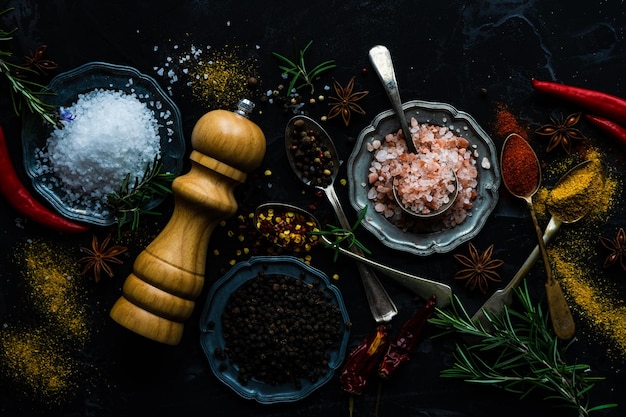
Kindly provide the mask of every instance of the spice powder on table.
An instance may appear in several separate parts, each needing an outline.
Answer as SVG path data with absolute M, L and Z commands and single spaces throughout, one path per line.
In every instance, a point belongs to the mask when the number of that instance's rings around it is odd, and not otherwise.
M 495 135 L 499 137 L 506 137 L 512 133 L 517 133 L 525 138 L 527 137 L 528 127 L 521 124 L 506 105 L 502 103 L 498 103 L 495 110 L 496 118 L 493 124 Z
M 91 335 L 90 320 L 86 312 L 86 303 L 80 290 L 78 265 L 76 259 L 58 245 L 37 240 L 25 244 L 16 246 L 13 255 L 14 260 L 22 269 L 22 279 L 25 284 L 26 295 L 22 298 L 24 308 L 29 309 L 33 322 L 15 322 L 9 319 L 0 330 L 0 371 L 9 390 L 39 403 L 50 404 L 62 403 L 74 396 L 84 382 L 83 366 L 76 355 L 87 343 Z
M 591 208 L 583 220 L 560 229 L 559 234 L 548 247 L 555 275 L 561 284 L 572 309 L 589 326 L 581 326 L 580 331 L 588 332 L 588 337 L 606 344 L 609 357 L 617 361 L 626 360 L 626 305 L 613 281 L 606 274 L 602 267 L 602 257 L 598 255 L 598 230 L 615 215 L 618 203 L 623 200 L 623 179 L 619 170 L 601 164 L 605 157 L 598 149 L 590 148 L 581 155 L 572 155 L 563 160 L 549 166 L 545 173 L 550 177 L 559 177 L 571 167 L 578 163 L 581 156 L 589 161 L 596 167 L 603 166 L 601 180 L 595 183 L 598 188 L 592 188 L 586 198 L 572 200 Z M 551 192 L 547 187 L 542 187 L 538 193 L 534 205 L 538 215 L 545 219 L 549 214 L 545 208 Z

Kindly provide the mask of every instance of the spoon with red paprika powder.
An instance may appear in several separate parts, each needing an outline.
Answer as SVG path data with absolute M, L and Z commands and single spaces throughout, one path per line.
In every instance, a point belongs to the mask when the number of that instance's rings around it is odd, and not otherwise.
M 572 315 L 560 285 L 553 275 L 549 257 L 533 205 L 532 198 L 538 190 L 541 183 L 541 170 L 537 156 L 527 141 L 517 133 L 512 133 L 505 139 L 501 155 L 502 180 L 505 187 L 513 196 L 525 200 L 530 211 L 535 228 L 547 278 L 545 286 L 551 320 L 555 333 L 559 339 L 566 340 L 571 339 L 576 331 Z

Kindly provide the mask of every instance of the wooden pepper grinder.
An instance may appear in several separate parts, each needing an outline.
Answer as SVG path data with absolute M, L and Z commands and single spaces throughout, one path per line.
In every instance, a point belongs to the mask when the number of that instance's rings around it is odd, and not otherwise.
M 199 119 L 191 133 L 191 170 L 186 174 L 176 178 L 172 184 L 175 205 L 172 216 L 162 231 L 135 260 L 132 273 L 127 277 L 123 287 L 123 294 L 113 306 L 110 316 L 121 325 L 147 338 L 170 345 L 177 345 L 181 339 L 185 322 L 193 312 L 195 300 L 203 288 L 206 260 L 206 253 L 212 232 L 219 222 L 235 214 L 238 206 L 233 193 L 235 187 L 245 181 L 248 173 L 259 166 L 265 154 L 266 143 L 264 134 L 258 126 L 246 117 L 255 105 L 245 98 L 240 102 L 237 111 L 216 110 L 208 112 Z

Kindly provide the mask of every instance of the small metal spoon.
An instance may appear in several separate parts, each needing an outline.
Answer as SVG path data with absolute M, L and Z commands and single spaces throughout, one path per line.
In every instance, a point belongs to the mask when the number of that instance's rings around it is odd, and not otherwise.
M 285 143 L 287 154 L 287 158 L 293 170 L 301 181 L 308 185 L 319 189 L 324 192 L 333 208 L 342 228 L 350 229 L 351 227 L 342 207 L 333 185 L 338 172 L 340 163 L 336 149 L 330 137 L 322 127 L 312 119 L 306 116 L 295 116 L 289 120 L 285 132 Z M 330 151 L 330 157 L 333 163 L 329 170 L 329 181 L 323 185 L 315 185 L 304 172 L 297 166 L 293 151 L 290 149 L 296 123 L 303 126 L 305 130 L 315 132 L 316 140 L 322 141 Z M 361 263 L 357 263 L 369 305 L 374 318 L 378 322 L 388 322 L 398 313 L 397 308 L 377 277 L 373 270 Z M 363 256 L 362 250 L 352 245 L 351 250 L 358 255 Z
M 382 84 L 400 124 L 403 135 L 409 152 L 413 154 L 418 154 L 403 108 L 390 51 L 385 46 L 377 45 L 370 49 L 369 54 L 370 61 Z M 438 216 L 448 210 L 454 203 L 458 194 L 458 184 L 456 173 L 453 169 L 455 189 L 450 194 L 448 202 L 437 209 L 426 214 L 415 211 L 405 205 L 403 201 L 402 197 L 396 188 L 395 180 L 393 186 L 393 194 L 396 201 L 401 209 L 408 214 L 421 219 L 429 219 Z
M 575 326 L 572 314 L 565 298 L 561 287 L 557 280 L 554 278 L 548 253 L 543 238 L 543 234 L 539 225 L 532 201 L 532 198 L 538 190 L 541 183 L 541 170 L 538 158 L 526 140 L 516 133 L 511 133 L 505 140 L 503 146 L 503 151 L 501 157 L 501 166 L 503 166 L 502 157 L 507 148 L 507 141 L 514 139 L 518 139 L 522 141 L 534 157 L 538 174 L 537 183 L 532 191 L 524 195 L 517 194 L 511 189 L 503 170 L 502 180 L 505 186 L 512 195 L 525 201 L 530 211 L 537 236 L 540 250 L 544 263 L 544 267 L 547 278 L 545 287 L 552 324 L 557 337 L 563 340 L 567 340 L 572 338 L 575 332 Z
M 340 253 L 377 270 L 387 276 L 391 278 L 423 299 L 427 299 L 434 294 L 437 296 L 437 304 L 439 308 L 444 308 L 451 304 L 452 290 L 448 285 L 417 276 L 408 273 L 377 262 L 355 253 L 343 247 L 337 247 Z M 274 209 L 274 213 L 291 211 L 297 213 L 315 223 L 317 228 L 321 231 L 321 226 L 317 218 L 307 211 L 291 204 L 270 202 L 262 204 L 255 209 L 255 218 L 259 218 L 260 214 L 266 212 L 270 209 Z M 332 243 L 325 235 L 320 235 L 323 241 L 327 245 L 332 245 Z M 278 242 L 272 242 L 280 246 Z M 263 234 L 263 230 L 258 230 Z M 256 220 L 254 225 L 257 226 Z
M 398 119 L 410 153 L 417 153 L 416 147 L 412 139 L 412 135 L 403 110 L 394 68 L 390 52 L 385 46 L 377 45 L 370 49 L 369 54 L 370 61 L 382 83 L 385 91 L 391 103 L 393 109 Z
M 458 186 L 458 179 L 456 174 L 453 169 L 452 172 L 454 178 L 451 182 L 454 186 L 454 191 L 450 192 L 447 202 L 438 207 L 438 208 L 427 213 L 418 213 L 417 211 L 407 207 L 407 205 L 403 202 L 403 198 L 397 189 L 395 180 L 392 185 L 392 190 L 395 199 L 402 210 L 408 214 L 423 219 L 430 219 L 438 217 L 448 211 L 454 204 L 458 196 L 459 187 Z
M 494 292 L 490 297 L 472 317 L 473 322 L 479 322 L 486 326 L 489 325 L 484 314 L 500 314 L 504 305 L 511 305 L 512 301 L 512 291 L 526 275 L 534 265 L 539 258 L 540 254 L 540 249 L 538 244 L 533 250 L 514 276 L 505 287 Z M 554 237 L 563 223 L 567 224 L 574 223 L 585 217 L 588 212 L 581 213 L 579 217 L 567 219 L 560 219 L 552 213 L 543 235 L 542 241 L 547 245 Z M 569 170 L 557 181 L 556 186 L 575 174 L 578 170 L 587 166 L 591 161 L 588 160 L 578 164 Z M 587 205 L 587 209 L 591 210 L 591 205 Z

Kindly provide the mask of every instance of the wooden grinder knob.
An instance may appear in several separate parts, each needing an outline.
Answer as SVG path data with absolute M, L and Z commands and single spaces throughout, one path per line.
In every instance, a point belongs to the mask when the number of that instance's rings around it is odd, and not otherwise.
M 207 249 L 212 232 L 219 222 L 235 214 L 238 206 L 233 193 L 235 187 L 245 181 L 248 173 L 259 166 L 264 156 L 266 144 L 264 135 L 260 128 L 245 116 L 254 106 L 249 100 L 242 100 L 237 111 L 214 110 L 203 115 L 195 125 L 191 135 L 192 151 L 190 155 L 191 167 L 188 173 L 175 179 L 172 185 L 174 197 L 174 210 L 171 218 L 162 231 L 135 260 L 132 273 L 127 277 L 123 287 L 123 294 L 113 306 L 110 315 L 119 324 L 143 336 L 165 344 L 176 345 L 181 341 L 185 320 L 193 313 L 195 300 L 203 288 Z

